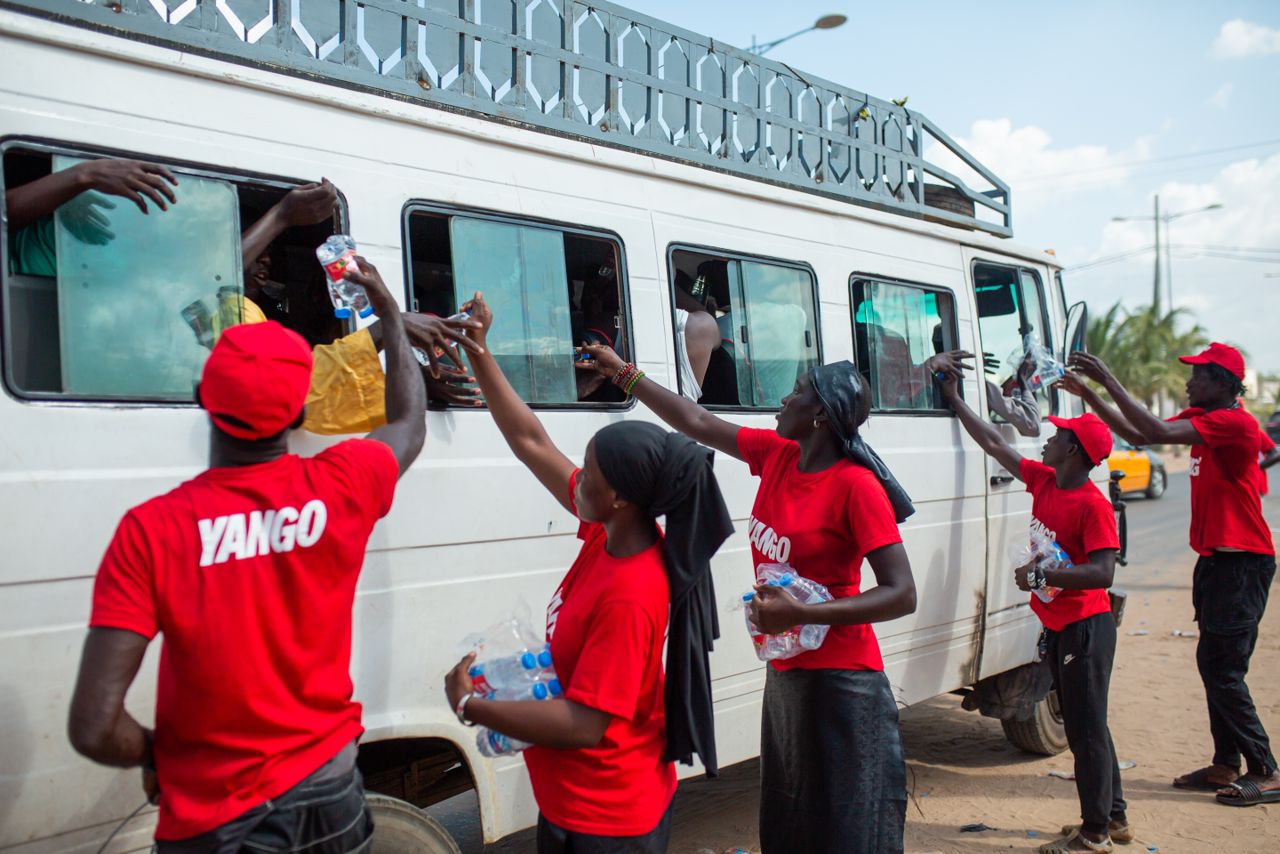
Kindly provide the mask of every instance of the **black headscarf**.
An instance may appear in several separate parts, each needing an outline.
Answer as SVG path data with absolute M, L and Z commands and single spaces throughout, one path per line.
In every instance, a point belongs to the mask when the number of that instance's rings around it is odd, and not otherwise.
M 911 499 L 895 478 L 883 460 L 865 442 L 858 433 L 859 428 L 866 419 L 870 408 L 865 386 L 859 373 L 851 362 L 845 360 L 813 368 L 809 373 L 810 382 L 821 403 L 829 424 L 843 444 L 843 451 L 848 458 L 872 471 L 883 486 L 893 508 L 897 522 L 902 523 L 915 512 Z
M 655 518 L 666 515 L 664 555 L 670 590 L 670 613 L 667 646 L 665 699 L 667 760 L 690 764 L 696 752 L 710 777 L 718 772 L 708 656 L 720 632 L 709 560 L 734 529 L 713 471 L 713 451 L 684 436 L 647 422 L 629 421 L 609 425 L 595 435 L 595 455 L 605 480 L 622 498 L 647 510 Z

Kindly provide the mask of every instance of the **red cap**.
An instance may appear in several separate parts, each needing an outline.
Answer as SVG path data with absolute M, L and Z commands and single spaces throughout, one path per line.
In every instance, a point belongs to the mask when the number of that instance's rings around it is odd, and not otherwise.
M 1092 463 L 1097 464 L 1109 456 L 1113 448 L 1113 438 L 1110 430 L 1100 418 L 1091 412 L 1075 418 L 1063 418 L 1049 415 L 1048 420 L 1056 427 L 1072 431 Z
M 1241 353 L 1236 349 L 1228 345 L 1218 342 L 1214 342 L 1199 354 L 1192 356 L 1182 356 L 1178 359 L 1184 363 L 1193 365 L 1204 364 L 1215 364 L 1224 368 L 1243 381 L 1245 374 L 1245 364 Z
M 295 422 L 304 405 L 310 384 L 313 360 L 310 348 L 302 337 L 273 321 L 232 326 L 224 331 L 213 348 L 204 366 L 198 400 L 217 426 L 229 435 L 248 440 L 257 440 L 277 435 Z

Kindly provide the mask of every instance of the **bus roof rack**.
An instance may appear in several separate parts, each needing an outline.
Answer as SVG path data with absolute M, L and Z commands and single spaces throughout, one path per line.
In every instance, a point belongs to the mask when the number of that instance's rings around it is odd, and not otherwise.
M 573 0 L 303 0 L 203 0 L 0 0 L 1 6 L 108 33 L 261 68 L 637 152 L 902 215 L 1011 237 L 1010 188 L 927 118 L 916 111 L 798 72 L 788 66 L 608 3 Z

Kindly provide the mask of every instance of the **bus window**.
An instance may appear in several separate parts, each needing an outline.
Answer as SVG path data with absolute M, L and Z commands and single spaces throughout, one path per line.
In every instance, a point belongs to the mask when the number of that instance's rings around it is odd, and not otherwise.
M 495 315 L 486 343 L 521 398 L 532 405 L 625 404 L 625 395 L 599 375 L 574 369 L 574 348 L 584 342 L 609 344 L 625 359 L 630 357 L 626 331 L 621 270 L 621 246 L 615 239 L 587 232 L 490 216 L 464 214 L 423 207 L 412 207 L 406 221 L 411 308 L 446 317 L 481 290 Z
M 312 345 L 331 341 L 345 330 L 333 315 L 313 249 L 335 228 L 332 216 L 314 224 L 285 228 L 247 268 L 255 275 L 246 283 L 241 254 L 241 226 L 250 226 L 286 196 L 293 185 L 282 181 L 251 180 L 169 165 L 178 180 L 177 203 L 162 212 L 152 203 L 146 216 L 130 200 L 89 190 L 59 206 L 52 216 L 7 232 L 4 272 L 6 382 L 17 395 L 82 399 L 189 402 L 208 350 L 223 327 L 250 319 L 273 318 L 301 333 Z M 5 146 L 3 157 L 4 187 L 12 190 L 88 160 L 72 149 L 15 142 Z
M 709 355 L 698 402 L 704 405 L 759 409 L 778 409 L 782 398 L 791 392 L 798 377 L 820 362 L 814 275 L 807 267 L 692 249 L 673 249 L 669 256 L 675 311 L 707 312 L 720 328 L 720 346 Z M 677 338 L 676 348 L 689 345 Z
M 974 266 L 973 274 L 979 326 L 984 354 L 986 378 L 1008 396 L 1015 384 L 1015 369 L 1018 355 L 1024 351 L 1024 339 L 1029 335 L 1052 350 L 1053 338 L 1038 276 L 1030 270 L 978 261 Z M 1052 411 L 1051 390 L 1042 387 L 1035 394 L 1042 417 Z M 997 420 L 1004 420 L 994 413 Z
M 933 354 L 956 349 L 954 301 L 950 293 L 918 286 L 856 277 L 851 278 L 854 340 L 857 366 L 871 392 L 872 410 L 903 411 L 950 411 L 923 363 Z

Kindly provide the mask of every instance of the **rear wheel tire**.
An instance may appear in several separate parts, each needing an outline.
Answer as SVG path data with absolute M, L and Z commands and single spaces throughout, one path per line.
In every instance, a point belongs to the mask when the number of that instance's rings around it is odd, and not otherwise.
M 366 799 L 374 821 L 373 843 L 371 847 L 372 854 L 461 854 L 461 850 L 447 830 L 424 811 L 404 801 L 377 793 L 366 793 Z
M 1034 714 L 1027 720 L 1002 720 L 1002 726 L 1007 740 L 1019 749 L 1032 753 L 1049 756 L 1059 754 L 1067 749 L 1068 745 L 1059 702 L 1056 690 L 1051 690 L 1045 698 L 1036 704 Z
M 1148 499 L 1159 499 L 1164 493 L 1167 486 L 1167 476 L 1164 469 L 1153 469 L 1151 473 L 1148 487 L 1145 494 Z

